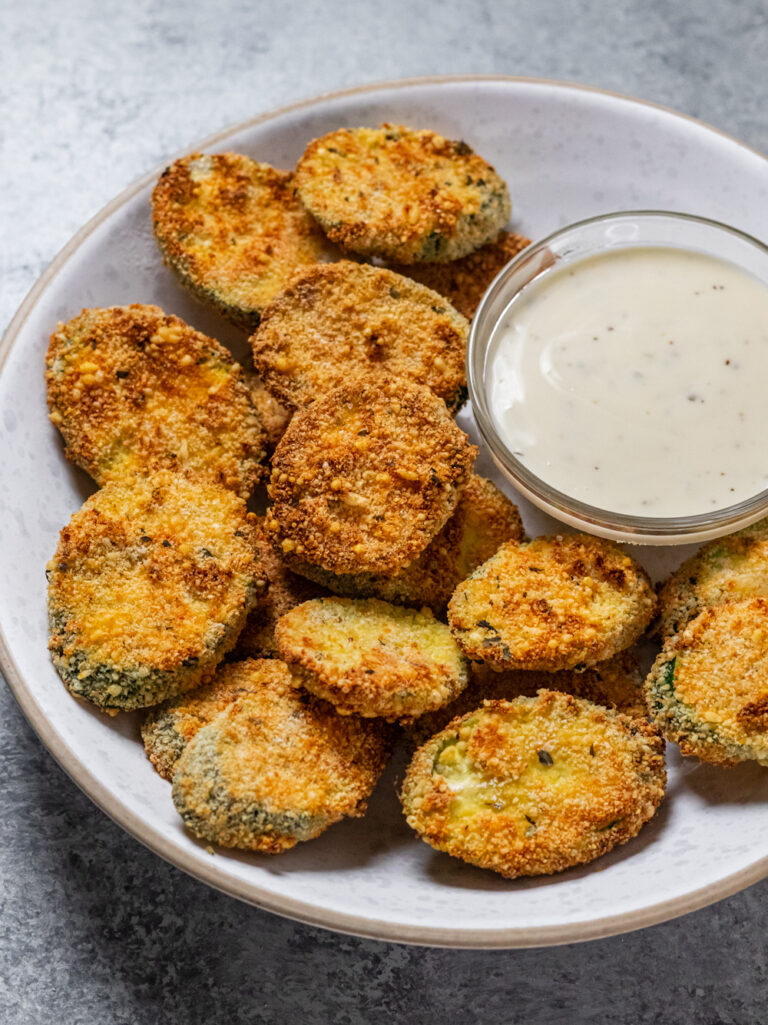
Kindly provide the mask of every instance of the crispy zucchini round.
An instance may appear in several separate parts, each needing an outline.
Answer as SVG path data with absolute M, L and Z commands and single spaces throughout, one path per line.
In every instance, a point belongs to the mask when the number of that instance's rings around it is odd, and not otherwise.
M 589 666 L 607 659 L 632 644 L 642 634 L 654 616 L 656 601 L 647 573 L 614 543 L 584 533 L 507 543 L 457 588 L 448 606 L 448 620 L 460 646 L 470 658 L 485 661 L 497 667 L 551 671 Z
M 344 383 L 354 374 L 373 370 L 427 385 L 455 413 L 466 398 L 465 360 L 469 323 L 439 294 L 389 270 L 344 260 L 311 268 L 276 297 L 265 310 L 259 328 L 251 338 L 255 365 L 274 396 L 290 407 L 304 406 Z
M 452 420 L 443 402 L 425 386 L 371 375 L 357 378 L 295 413 L 274 454 L 269 492 L 273 504 L 267 509 L 267 527 L 271 539 L 289 559 L 294 557 L 335 573 L 392 572 L 418 556 L 453 513 L 462 487 L 468 482 L 476 450 Z
M 47 568 L 50 649 L 55 667 L 70 692 L 105 709 L 133 709 L 152 705 L 200 685 L 234 644 L 259 589 L 259 567 L 255 557 L 251 523 L 242 500 L 222 487 L 163 471 L 148 477 L 111 483 L 90 497 L 62 531 L 56 553 Z
M 530 244 L 531 240 L 521 235 L 502 231 L 496 239 L 462 258 L 444 263 L 426 263 L 406 265 L 391 264 L 390 269 L 410 277 L 445 297 L 466 319 L 471 320 L 485 292 L 499 271 L 520 252 Z
M 650 716 L 668 739 L 677 743 L 684 755 L 694 755 L 703 761 L 722 766 L 731 766 L 750 759 L 768 766 L 768 599 L 755 598 L 747 601 L 728 603 L 705 609 L 674 637 L 670 638 L 656 660 L 646 682 L 646 699 Z
M 223 346 L 154 306 L 137 305 L 86 310 L 53 332 L 47 355 L 46 378 L 51 419 L 64 436 L 66 456 L 89 473 L 99 483 L 162 469 L 194 473 L 216 481 L 247 498 L 264 473 L 265 437 L 261 419 L 242 378 L 242 370 Z
M 447 726 L 450 721 L 481 706 L 484 700 L 512 700 L 521 696 L 533 697 L 541 690 L 550 690 L 568 694 L 633 717 L 648 718 L 643 687 L 644 679 L 636 658 L 625 651 L 610 659 L 583 670 L 563 670 L 552 672 L 524 670 L 496 670 L 485 663 L 470 662 L 468 686 L 448 705 L 417 719 L 410 728 L 410 735 L 417 743 L 421 743 Z
M 460 258 L 495 238 L 511 214 L 508 187 L 491 166 L 474 153 L 466 143 L 447 140 L 434 132 L 384 124 L 379 128 L 339 129 L 311 142 L 297 165 L 295 180 L 299 196 L 332 241 L 355 253 L 409 264 L 424 261 L 446 261 Z
M 188 693 L 169 700 L 151 709 L 142 723 L 141 734 L 146 752 L 156 771 L 164 778 L 171 781 L 177 763 L 186 747 L 199 730 L 210 723 L 241 695 L 258 690 L 259 673 L 254 672 L 254 666 L 244 662 L 233 662 L 218 668 L 209 683 L 203 685 Z
M 279 854 L 301 841 L 312 839 L 342 817 L 363 815 L 367 800 L 387 762 L 391 750 L 392 730 L 381 722 L 337 715 L 333 708 L 293 686 L 290 672 L 280 660 L 247 660 L 237 670 L 242 679 L 249 677 L 249 693 L 243 694 L 210 723 L 197 732 L 176 764 L 172 792 L 174 803 L 186 826 L 199 838 L 225 846 Z
M 524 532 L 518 509 L 505 495 L 488 480 L 473 474 L 460 496 L 454 513 L 442 529 L 417 558 L 392 575 L 364 573 L 352 574 L 334 574 L 305 562 L 294 561 L 294 570 L 337 594 L 348 597 L 376 597 L 388 602 L 419 607 L 428 606 L 437 614 L 442 612 L 455 589 L 470 573 L 494 554 L 503 543 L 510 540 L 523 540 Z
M 768 520 L 764 519 L 734 534 L 716 539 L 704 545 L 694 556 L 687 560 L 673 573 L 660 590 L 660 628 L 663 637 L 668 637 L 683 629 L 688 622 L 706 608 L 732 600 L 744 600 L 754 597 L 768 597 Z
M 251 330 L 258 325 L 261 311 L 294 274 L 329 255 L 328 242 L 297 199 L 293 175 L 235 153 L 208 155 L 195 153 L 178 160 L 163 172 L 152 194 L 154 232 L 164 260 L 197 298 L 237 324 Z
M 435 619 L 430 609 L 413 610 L 372 599 L 319 598 L 305 603 L 289 612 L 278 621 L 274 631 L 280 656 L 289 664 L 297 679 L 307 690 L 331 702 L 340 713 L 384 718 L 392 721 L 410 718 L 446 704 L 466 686 L 468 679 L 467 661 L 453 640 L 447 626 Z
M 491 869 L 508 878 L 549 874 L 591 861 L 632 838 L 655 813 L 664 796 L 666 778 L 661 737 L 646 721 L 630 718 L 565 694 L 541 690 L 537 697 L 486 703 L 483 707 L 457 719 L 415 753 L 405 777 L 401 797 L 408 824 L 431 846 L 479 867 Z

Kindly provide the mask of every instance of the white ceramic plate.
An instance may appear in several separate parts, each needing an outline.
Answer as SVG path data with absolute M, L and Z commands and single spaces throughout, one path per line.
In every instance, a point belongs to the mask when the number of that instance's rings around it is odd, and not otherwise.
M 241 350 L 243 341 L 238 333 L 188 299 L 161 264 L 150 233 L 149 195 L 157 170 L 118 197 L 73 239 L 34 288 L 5 336 L 0 384 L 0 581 L 3 670 L 29 720 L 62 766 L 105 812 L 160 855 L 213 886 L 262 907 L 318 925 L 384 939 L 457 946 L 531 946 L 576 941 L 625 931 L 678 915 L 728 895 L 768 874 L 768 772 L 751 764 L 726 772 L 681 759 L 671 750 L 669 794 L 659 814 L 637 839 L 587 867 L 549 878 L 509 882 L 436 853 L 413 837 L 400 814 L 390 772 L 376 791 L 366 818 L 336 825 L 321 837 L 279 857 L 231 853 L 209 854 L 184 831 L 172 805 L 168 785 L 153 772 L 138 742 L 137 716 L 109 719 L 69 697 L 47 656 L 44 565 L 54 551 L 59 531 L 93 487 L 86 477 L 64 462 L 57 433 L 46 418 L 42 357 L 52 328 L 84 307 L 138 302 L 155 303 Z M 654 106 L 583 88 L 532 80 L 472 78 L 407 82 L 359 89 L 295 105 L 228 131 L 195 148 L 239 150 L 279 166 L 292 167 L 308 140 L 338 126 L 398 122 L 431 127 L 450 137 L 467 139 L 511 183 L 514 228 L 535 239 L 577 218 L 623 208 L 664 208 L 706 215 L 768 239 L 768 166 L 763 156 L 701 124 Z M 685 553 L 644 549 L 639 556 L 657 576 Z M 540 512 L 520 502 L 529 533 L 554 529 Z M 480 455 L 479 471 L 492 474 L 490 460 Z M 471 413 L 463 412 L 460 421 L 472 433 Z

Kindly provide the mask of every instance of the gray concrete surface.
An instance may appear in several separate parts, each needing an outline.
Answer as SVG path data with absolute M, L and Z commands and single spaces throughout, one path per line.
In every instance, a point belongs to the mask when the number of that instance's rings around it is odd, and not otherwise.
M 410 948 L 338 936 L 276 918 L 216 893 L 165 864 L 118 829 L 79 792 L 42 748 L 4 686 L 0 699 L 0 1024 L 112 1025 L 282 1023 L 455 1022 L 629 1025 L 763 1025 L 768 1019 L 765 980 L 768 882 L 678 921 L 615 939 L 578 946 L 518 952 L 469 952 Z M 586 82 L 664 103 L 695 115 L 768 151 L 768 4 L 759 0 L 612 0 L 446 0 L 436 3 L 313 0 L 135 3 L 122 5 L 111 0 L 5 0 L 0 21 L 0 326 L 5 326 L 29 287 L 73 232 L 126 184 L 171 152 L 225 125 L 297 98 L 361 82 L 442 72 L 512 73 Z

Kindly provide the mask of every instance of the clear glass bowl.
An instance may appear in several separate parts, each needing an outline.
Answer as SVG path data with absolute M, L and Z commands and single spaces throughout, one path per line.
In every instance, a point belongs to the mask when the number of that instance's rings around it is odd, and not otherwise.
M 469 338 L 467 360 L 468 389 L 478 427 L 500 471 L 534 504 L 558 519 L 581 530 L 619 541 L 647 544 L 664 545 L 703 541 L 740 529 L 768 514 L 768 489 L 737 504 L 711 512 L 679 517 L 651 517 L 625 514 L 589 505 L 552 487 L 526 467 L 512 453 L 497 432 L 488 402 L 487 372 L 489 349 L 494 330 L 515 296 L 532 281 L 556 267 L 617 248 L 643 246 L 682 248 L 708 254 L 736 265 L 768 285 L 768 247 L 739 230 L 703 217 L 660 211 L 632 211 L 604 215 L 574 223 L 529 246 L 501 270 L 488 289 L 474 317 Z

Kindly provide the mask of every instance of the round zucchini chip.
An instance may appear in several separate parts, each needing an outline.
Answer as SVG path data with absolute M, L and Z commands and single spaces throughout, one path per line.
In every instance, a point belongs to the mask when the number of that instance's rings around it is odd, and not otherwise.
M 176 273 L 183 285 L 204 303 L 211 306 L 237 325 L 250 329 L 257 327 L 262 310 L 295 273 L 330 255 L 330 248 L 321 231 L 297 199 L 293 175 L 235 153 L 207 155 L 197 153 L 184 157 L 164 170 L 152 195 L 154 233 L 165 262 Z
M 297 165 L 295 180 L 300 198 L 331 239 L 353 253 L 409 264 L 425 261 L 447 261 L 460 258 L 495 238 L 511 214 L 508 188 L 498 174 L 465 143 L 447 140 L 433 132 L 383 124 L 380 128 L 339 129 L 311 142 Z
M 212 722 L 217 716 L 243 694 L 251 693 L 258 689 L 259 673 L 254 671 L 257 663 L 240 662 L 219 666 L 210 682 L 188 693 L 169 700 L 151 709 L 141 726 L 141 734 L 147 755 L 158 773 L 164 778 L 171 782 L 177 762 L 188 744 L 200 729 Z
M 313 267 L 277 296 L 264 312 L 259 329 L 251 338 L 254 361 L 268 388 L 285 404 L 292 407 L 304 406 L 343 384 L 354 374 L 373 370 L 428 386 L 455 413 L 466 398 L 465 358 L 469 324 L 442 296 L 392 271 L 346 260 Z
M 725 537 L 718 538 L 704 545 L 694 556 L 687 560 L 673 573 L 659 591 L 661 635 L 668 637 L 683 629 L 689 621 L 705 609 L 724 602 L 744 600 L 754 597 L 768 597 L 768 520 L 763 519 L 743 530 Z
M 99 484 L 161 469 L 186 472 L 214 480 L 246 498 L 264 474 L 265 438 L 262 421 L 242 377 L 242 370 L 223 346 L 154 306 L 137 305 L 86 310 L 53 332 L 48 350 L 46 377 L 51 420 L 62 432 L 67 457 L 88 472 Z
M 447 298 L 455 308 L 469 320 L 473 317 L 486 290 L 502 268 L 530 244 L 531 240 L 521 235 L 502 231 L 495 240 L 486 244 L 463 258 L 443 263 L 426 263 L 406 265 L 389 265 L 390 269 L 410 277 Z
M 293 564 L 295 570 L 336 594 L 348 597 L 376 597 L 388 602 L 418 607 L 429 606 L 437 615 L 442 612 L 455 589 L 471 572 L 493 555 L 505 541 L 524 539 L 523 527 L 517 507 L 491 482 L 474 474 L 460 494 L 456 510 L 439 533 L 416 559 L 391 575 L 366 573 L 350 574 L 334 574 L 312 565 L 295 560 Z
M 654 815 L 663 798 L 666 779 L 663 741 L 656 730 L 643 720 L 629 718 L 573 696 L 542 690 L 536 697 L 486 702 L 483 707 L 456 719 L 415 753 L 403 783 L 401 798 L 408 824 L 431 846 L 479 867 L 490 869 L 508 878 L 549 874 L 591 861 L 633 838 Z
M 728 603 L 705 609 L 674 637 L 670 638 L 656 660 L 646 682 L 646 699 L 650 716 L 668 739 L 678 744 L 682 753 L 716 765 L 732 766 L 742 761 L 753 760 L 768 766 L 768 599 L 756 598 L 745 601 Z
M 612 542 L 585 534 L 538 538 L 530 542 L 509 542 L 456 589 L 448 608 L 449 623 L 460 646 L 469 657 L 502 668 L 552 671 L 588 667 L 613 656 L 636 641 L 652 620 L 657 602 L 647 574 L 640 566 Z
M 331 706 L 294 687 L 288 668 L 278 660 L 249 660 L 239 665 L 238 674 L 249 689 L 194 735 L 175 767 L 172 792 L 174 803 L 187 828 L 199 838 L 224 846 L 279 854 L 301 841 L 312 839 L 345 816 L 359 817 L 364 813 L 367 799 L 391 755 L 392 730 L 381 722 L 337 715 Z
M 371 375 L 358 377 L 308 406 L 296 411 L 273 456 L 266 525 L 271 539 L 290 560 L 296 558 L 334 573 L 394 572 L 419 554 L 449 519 L 470 476 L 476 450 L 451 418 L 444 403 L 425 386 Z
M 383 718 L 393 721 L 414 717 L 446 704 L 464 688 L 468 680 L 467 662 L 452 638 L 447 626 L 435 619 L 429 608 L 419 611 L 391 605 L 376 599 L 321 598 L 304 603 L 282 617 L 276 625 L 275 634 L 280 655 L 291 667 L 298 682 L 311 692 L 331 702 L 340 713 Z
M 262 584 L 255 556 L 251 522 L 243 501 L 225 488 L 163 471 L 148 477 L 111 483 L 90 497 L 62 531 L 56 553 L 47 568 L 50 648 L 55 668 L 70 691 L 104 709 L 132 709 L 150 706 L 200 685 L 234 645 Z

